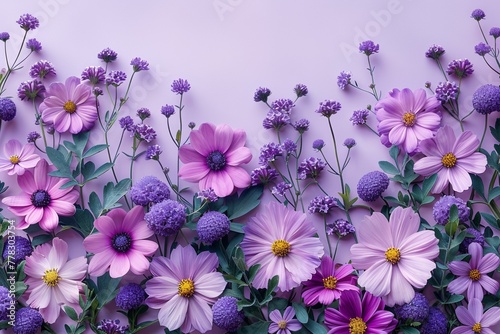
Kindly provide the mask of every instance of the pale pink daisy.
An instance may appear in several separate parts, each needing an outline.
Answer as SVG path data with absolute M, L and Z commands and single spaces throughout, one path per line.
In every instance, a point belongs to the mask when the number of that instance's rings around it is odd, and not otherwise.
M 191 131 L 190 136 L 190 144 L 184 145 L 179 149 L 179 158 L 184 164 L 179 171 L 179 176 L 183 179 L 190 182 L 198 182 L 200 190 L 212 188 L 218 197 L 224 197 L 231 194 L 237 188 L 244 188 L 250 185 L 251 178 L 249 174 L 241 165 L 248 163 L 252 157 L 250 149 L 244 146 L 246 139 L 246 133 L 242 130 L 233 130 L 227 125 L 223 124 L 218 126 L 208 123 L 203 123 L 198 130 Z
M 216 271 L 219 264 L 217 255 L 206 251 L 197 254 L 191 245 L 183 247 L 178 245 L 172 252 L 170 258 L 160 257 L 155 257 L 152 262 L 150 268 L 153 278 L 147 281 L 145 290 L 149 297 L 145 300 L 148 306 L 155 309 L 160 309 L 158 316 L 160 325 L 167 327 L 171 332 L 179 328 L 182 333 L 189 333 L 196 330 L 203 333 L 212 329 L 213 314 L 210 305 L 213 305 L 226 286 L 226 282 L 221 273 Z
M 87 261 L 85 257 L 81 256 L 68 261 L 68 244 L 63 240 L 56 237 L 52 241 L 52 245 L 46 243 L 37 247 L 30 256 L 26 258 L 26 262 L 24 270 L 27 276 L 26 283 L 29 286 L 26 292 L 29 296 L 27 302 L 30 307 L 38 309 L 45 321 L 52 324 L 58 319 L 62 307 L 68 306 L 80 313 L 79 298 L 83 284 L 81 281 L 85 278 L 87 271 Z
M 497 324 L 500 320 L 500 307 L 492 307 L 483 313 L 483 306 L 480 299 L 474 298 L 469 301 L 467 308 L 464 306 L 458 306 L 455 311 L 458 319 L 463 325 L 455 328 L 451 331 L 451 334 L 493 334 L 498 333 L 489 327 L 491 327 Z
M 23 175 L 26 169 L 34 168 L 40 159 L 39 155 L 35 153 L 35 148 L 34 144 L 30 143 L 23 145 L 16 139 L 11 139 L 5 144 L 4 149 L 4 157 L 0 157 L 0 171 L 7 171 L 7 175 Z
M 441 103 L 433 96 L 427 98 L 424 89 L 418 89 L 413 92 L 410 89 L 406 88 L 402 90 L 394 89 L 389 92 L 389 96 L 379 101 L 375 107 L 376 117 L 379 122 L 378 127 L 381 142 L 388 147 L 395 145 L 403 149 L 406 153 L 411 154 L 416 152 L 419 142 L 424 139 L 432 137 L 435 131 L 439 128 L 441 121 L 441 114 L 439 110 Z
M 275 276 L 279 276 L 278 288 L 282 291 L 287 291 L 298 286 L 302 282 L 310 279 L 318 266 L 324 253 L 324 248 L 317 235 L 316 230 L 305 214 L 295 211 L 276 202 L 270 202 L 265 208 L 254 217 L 243 227 L 245 235 L 240 245 L 244 253 L 246 262 L 249 267 L 256 264 L 261 264 L 252 284 L 257 288 L 266 288 L 269 280 Z
M 473 242 L 468 246 L 468 251 L 471 256 L 470 262 L 458 261 L 453 261 L 448 264 L 448 268 L 454 275 L 459 276 L 449 284 L 447 290 L 454 294 L 462 294 L 467 290 L 467 298 L 469 301 L 475 298 L 482 300 L 484 295 L 483 289 L 492 294 L 495 295 L 500 287 L 500 283 L 486 274 L 497 270 L 500 264 L 500 259 L 495 253 L 490 253 L 483 255 L 483 249 L 480 244 Z
M 157 243 L 146 239 L 155 233 L 148 227 L 144 217 L 145 215 L 143 206 L 136 206 L 127 212 L 121 208 L 116 208 L 112 210 L 105 216 L 101 216 L 95 220 L 94 225 L 99 232 L 88 236 L 84 239 L 83 244 L 87 252 L 94 253 L 89 264 L 89 275 L 101 276 L 109 269 L 110 276 L 114 278 L 121 277 L 130 271 L 137 275 L 142 274 L 148 270 L 150 263 L 146 257 L 154 254 L 158 248 Z
M 450 183 L 454 191 L 461 192 L 465 191 L 473 184 L 469 173 L 480 174 L 484 172 L 486 168 L 487 160 L 485 155 L 477 151 L 480 144 L 479 139 L 470 131 L 466 131 L 462 133 L 456 138 L 452 128 L 447 125 L 437 131 L 436 136 L 422 141 L 419 147 L 421 152 L 426 156 L 415 162 L 414 167 L 414 171 L 421 175 L 426 176 L 437 174 L 437 179 L 432 189 L 432 193 L 440 193 Z
M 8 206 L 10 211 L 16 215 L 23 218 L 16 228 L 24 229 L 31 225 L 38 223 L 43 230 L 50 232 L 55 230 L 59 222 L 59 215 L 64 216 L 72 216 L 76 210 L 75 203 L 79 196 L 78 191 L 71 187 L 63 189 L 60 188 L 69 180 L 51 176 L 48 174 L 56 169 L 50 165 L 42 158 L 37 164 L 33 170 L 28 170 L 24 174 L 17 177 L 18 183 L 24 194 L 16 196 L 8 196 L 1 201 Z
M 384 215 L 377 212 L 367 217 L 357 230 L 358 244 L 351 246 L 351 256 L 353 268 L 365 271 L 359 276 L 358 284 L 377 297 L 382 297 L 388 306 L 400 305 L 411 301 L 415 294 L 414 288 L 420 289 L 424 287 L 431 276 L 431 271 L 437 266 L 433 260 L 439 253 L 438 241 L 432 230 L 419 231 L 420 217 L 410 208 L 397 207 L 392 213 L 388 222 Z
M 57 82 L 51 84 L 47 89 L 44 100 L 39 106 L 43 121 L 49 124 L 53 124 L 55 130 L 60 133 L 69 132 L 73 134 L 92 129 L 97 118 L 96 100 L 89 85 L 80 82 L 79 78 L 72 76 L 66 79 L 65 83 Z
M 302 327 L 302 324 L 296 319 L 294 319 L 296 314 L 294 309 L 292 306 L 288 306 L 284 311 L 283 316 L 277 308 L 269 313 L 269 319 L 272 321 L 268 329 L 268 333 L 275 334 L 273 333 L 280 334 L 291 334 L 291 332 L 299 331 Z

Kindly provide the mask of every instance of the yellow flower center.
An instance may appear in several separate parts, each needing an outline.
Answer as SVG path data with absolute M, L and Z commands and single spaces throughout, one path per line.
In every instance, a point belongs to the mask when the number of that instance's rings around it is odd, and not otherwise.
M 18 164 L 20 159 L 19 158 L 17 155 L 14 155 L 9 158 L 9 159 L 12 164 Z
M 359 317 L 355 317 L 357 318 L 351 318 L 349 324 L 349 333 L 354 334 L 363 334 L 366 332 L 367 326 L 365 322 Z
M 286 329 L 287 325 L 287 324 L 286 320 L 281 320 L 277 322 L 279 329 Z
M 75 112 L 77 108 L 76 104 L 73 101 L 69 100 L 63 105 L 63 109 L 67 112 L 71 114 Z
M 280 239 L 275 241 L 274 241 L 271 247 L 272 252 L 275 256 L 280 257 L 284 257 L 288 255 L 291 250 L 291 246 L 287 241 Z
M 386 260 L 389 262 L 394 265 L 395 264 L 399 262 L 400 258 L 400 253 L 399 249 L 392 247 L 391 247 L 385 252 Z
M 45 271 L 45 275 L 43 276 L 42 277 L 43 282 L 50 287 L 55 287 L 61 279 L 61 278 L 58 274 L 57 270 L 55 269 L 49 269 Z
M 321 279 L 323 280 L 324 289 L 325 288 L 326 289 L 332 290 L 336 288 L 337 280 L 335 277 L 331 276 L 330 276 L 326 278 Z
M 403 115 L 402 120 L 403 122 L 406 127 L 411 127 L 415 124 L 416 120 L 416 116 L 414 113 L 410 112 L 407 112 Z
M 481 333 L 481 324 L 479 323 L 475 323 L 472 327 L 472 331 L 475 333 Z
M 457 160 L 456 156 L 452 153 L 451 152 L 444 155 L 441 160 L 444 167 L 449 168 L 450 168 L 454 167 L 457 161 Z
M 179 284 L 178 287 L 178 294 L 184 297 L 189 298 L 193 295 L 195 291 L 194 282 L 190 279 L 182 279 Z
M 481 273 L 476 269 L 472 269 L 471 271 L 470 269 L 469 275 L 470 279 L 474 281 L 476 281 L 480 279 L 481 275 Z

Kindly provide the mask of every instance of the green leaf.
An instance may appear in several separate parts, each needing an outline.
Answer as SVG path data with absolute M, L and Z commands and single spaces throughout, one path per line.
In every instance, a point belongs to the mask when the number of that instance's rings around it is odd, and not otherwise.
M 393 175 L 397 175 L 401 173 L 400 172 L 397 168 L 397 167 L 390 163 L 391 162 L 383 161 L 379 161 L 379 166 L 385 173 Z
M 107 272 L 101 276 L 97 277 L 97 289 L 98 287 L 97 295 L 97 299 L 99 304 L 99 308 L 101 308 L 115 298 L 115 297 L 118 292 L 117 288 L 122 278 L 111 278 Z
M 87 237 L 93 229 L 94 225 L 94 218 L 92 214 L 88 209 L 83 210 L 78 207 L 74 215 L 70 217 L 62 216 L 60 218 L 61 223 L 64 225 L 69 226 L 76 230 L 83 238 Z
M 72 136 L 74 143 L 74 145 L 68 141 L 64 141 L 64 145 L 70 150 L 73 151 L 78 158 L 82 158 L 83 154 L 83 152 L 87 144 L 89 139 L 90 133 L 89 131 L 85 131 L 79 133 Z
M 269 313 L 276 309 L 280 310 L 282 313 L 288 305 L 288 300 L 284 298 L 276 297 L 269 302 L 268 307 L 268 313 Z
M 73 179 L 71 171 L 70 163 L 69 163 L 61 152 L 47 145 L 46 149 L 46 153 L 49 159 L 52 163 L 57 169 L 58 175 L 54 175 L 52 171 L 50 174 L 58 177 L 65 177 Z
M 89 196 L 89 202 L 88 202 L 90 209 L 92 212 L 95 218 L 98 218 L 101 214 L 103 209 L 102 205 L 98 196 L 95 192 L 92 192 Z
M 17 298 L 18 298 L 26 291 L 28 287 L 24 282 L 20 281 L 16 282 L 15 283 L 15 289 L 14 293 L 16 297 Z
M 293 302 L 292 305 L 294 309 L 296 314 L 297 320 L 303 324 L 307 323 L 309 321 L 309 317 L 306 309 L 302 305 L 295 302 Z
M 248 279 L 249 283 L 252 283 L 255 277 L 261 266 L 261 264 L 256 264 L 252 266 L 249 269 Z
M 86 151 L 84 153 L 82 157 L 85 158 L 87 158 L 97 154 L 98 153 L 106 149 L 106 148 L 110 146 L 106 144 L 101 144 L 93 146 Z
M 176 133 L 176 134 L 175 138 L 177 143 L 180 144 L 181 138 L 181 130 L 178 130 Z
M 276 275 L 272 277 L 268 282 L 267 290 L 267 294 L 270 294 L 275 290 L 279 283 L 279 275 Z
M 497 220 L 494 216 L 490 214 L 485 212 L 480 212 L 481 216 L 485 219 L 487 223 L 496 229 L 499 230 L 500 228 L 499 220 Z
M 35 247 L 42 244 L 49 242 L 53 239 L 53 236 L 49 234 L 42 234 L 34 237 L 32 241 L 32 246 Z
M 248 326 L 244 326 L 239 328 L 237 332 L 239 334 L 267 334 L 270 323 L 261 321 L 260 322 L 254 323 Z
M 399 149 L 397 146 L 392 146 L 389 151 L 390 156 L 392 157 L 393 161 L 397 162 L 398 161 Z
M 450 295 L 450 297 L 441 304 L 452 304 L 457 303 L 463 300 L 464 298 L 464 296 L 463 295 L 453 294 L 454 295 Z
M 64 306 L 64 310 L 65 312 L 71 320 L 76 321 L 78 321 L 78 316 L 76 312 L 72 307 L 68 306 Z
M 424 196 L 428 195 L 435 183 L 437 179 L 437 174 L 434 174 L 429 177 L 425 179 L 424 180 L 422 186 L 422 191 Z
M 109 162 L 105 163 L 96 169 L 94 173 L 85 181 L 87 181 L 98 178 L 100 176 L 106 172 L 114 166 L 114 164 Z
M 500 195 L 500 186 L 496 186 L 498 187 L 495 187 L 489 191 L 488 200 L 488 202 L 490 202 L 494 199 Z
M 95 171 L 95 165 L 92 161 L 88 161 L 82 166 L 81 173 L 83 176 L 85 181 L 89 180 L 91 178 Z
M 401 327 L 401 330 L 403 334 L 419 334 L 420 332 L 419 330 L 413 327 L 403 326 L 405 327 Z
M 458 210 L 457 205 L 453 204 L 450 209 L 449 217 L 448 222 L 445 226 L 445 232 L 451 237 L 453 237 L 458 227 L 459 221 L 458 214 Z
M 244 233 L 243 227 L 244 225 L 240 223 L 236 223 L 232 222 L 230 224 L 230 231 L 231 231 L 242 234 Z
M 486 200 L 486 198 L 484 192 L 484 187 L 482 179 L 478 176 L 474 174 L 470 174 L 470 175 L 472 182 L 472 186 L 473 188 L 479 196 L 485 200 Z
M 316 322 L 312 319 L 309 319 L 309 321 L 303 325 L 312 333 L 317 334 L 327 334 L 327 332 L 326 328 L 322 325 Z
M 237 194 L 230 196 L 226 198 L 227 212 L 229 219 L 233 220 L 242 216 L 248 213 L 255 208 L 260 204 L 260 198 L 263 192 L 263 186 L 259 185 L 245 189 L 238 198 Z
M 106 211 L 119 206 L 121 205 L 116 205 L 118 200 L 122 198 L 129 190 L 131 186 L 131 179 L 127 178 L 120 181 L 115 185 L 111 182 L 107 183 L 104 188 L 103 193 L 103 209 Z

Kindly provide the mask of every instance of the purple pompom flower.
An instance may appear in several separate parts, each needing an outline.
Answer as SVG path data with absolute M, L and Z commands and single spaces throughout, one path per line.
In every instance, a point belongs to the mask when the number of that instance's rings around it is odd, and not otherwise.
M 159 157 L 162 152 L 161 147 L 158 145 L 150 145 L 146 150 L 146 159 L 149 160 L 159 160 Z
M 295 105 L 292 100 L 288 99 L 279 99 L 277 100 L 272 102 L 271 106 L 273 110 L 281 112 L 286 114 L 290 113 L 293 108 Z
M 484 247 L 485 241 L 485 236 L 479 231 L 471 227 L 470 227 L 466 229 L 466 235 L 466 236 L 462 242 L 459 247 L 459 249 L 462 253 L 466 253 L 468 252 L 468 248 L 471 243 L 477 243 L 482 247 Z M 471 237 L 467 236 L 467 235 L 471 235 Z
M 317 139 L 316 141 L 315 139 L 312 145 L 313 149 L 318 150 L 316 151 L 320 151 L 325 145 L 325 142 L 321 139 Z
M 268 98 L 271 94 L 271 91 L 267 88 L 263 87 L 259 87 L 254 94 L 254 101 L 257 102 L 261 102 L 261 101 L 266 103 Z
M 231 333 L 236 332 L 244 320 L 244 314 L 243 310 L 238 311 L 238 301 L 235 297 L 229 296 L 223 296 L 216 301 L 212 306 L 213 316 L 213 320 L 214 324 L 223 329 Z
M 84 80 L 88 80 L 94 85 L 102 83 L 105 81 L 105 69 L 99 66 L 89 66 L 91 67 L 87 67 L 82 71 L 81 75 L 81 79 Z
M 278 173 L 275 169 L 268 166 L 261 166 L 254 169 L 251 173 L 251 185 L 254 186 L 260 184 L 266 184 L 273 180 L 277 178 L 279 174 Z
M 489 36 L 490 34 L 495 39 L 499 37 L 500 37 L 500 27 L 492 27 L 489 32 Z
M 283 143 L 282 146 L 282 151 L 287 155 L 296 153 L 297 147 L 297 145 L 294 141 L 290 139 L 286 139 Z
M 359 45 L 359 50 L 360 52 L 365 54 L 365 55 L 369 56 L 372 54 L 378 53 L 379 49 L 379 44 L 375 44 L 373 41 L 369 40 L 362 42 Z
M 307 119 L 301 119 L 293 123 L 293 125 L 292 125 L 295 130 L 301 134 L 302 134 L 307 131 L 308 131 L 310 123 Z
M 343 90 L 348 87 L 351 81 L 351 76 L 350 72 L 348 72 L 342 71 L 337 78 L 337 84 L 339 88 Z
M 182 95 L 183 94 L 189 91 L 191 87 L 188 81 L 180 78 L 181 79 L 175 80 L 174 80 L 171 86 L 171 91 L 174 93 Z
M 0 40 L 1 40 L 5 42 L 10 39 L 10 36 L 8 32 L 0 32 Z
M 140 59 L 142 58 L 136 57 L 131 60 L 130 65 L 134 66 L 133 67 L 133 71 L 136 72 L 142 71 L 149 70 L 149 63 L 145 60 Z
M 197 231 L 200 241 L 205 244 L 211 244 L 221 239 L 229 233 L 231 223 L 228 217 L 224 214 L 217 211 L 208 211 L 203 214 L 200 218 L 197 223 Z
M 44 321 L 42 315 L 35 309 L 28 307 L 24 307 L 16 311 L 15 318 L 13 329 L 15 334 L 34 334 L 38 333 Z
M 356 231 L 355 227 L 351 223 L 346 220 L 342 219 L 338 219 L 332 222 L 327 222 L 326 227 L 326 231 L 327 235 L 331 235 L 334 234 L 338 236 L 339 238 L 347 236 L 347 235 L 355 233 Z
M 56 75 L 56 72 L 53 66 L 49 61 L 45 60 L 40 60 L 32 66 L 29 72 L 29 75 L 33 78 L 38 78 L 43 79 L 47 76 L 54 75 Z
M 326 214 L 330 212 L 333 208 L 338 207 L 338 206 L 334 197 L 328 196 L 316 196 L 310 203 L 308 209 L 309 213 L 313 214 L 315 213 Z
M 428 316 L 422 325 L 420 329 L 420 334 L 448 334 L 447 324 L 448 326 L 448 320 L 446 316 L 439 308 L 435 307 L 431 307 L 429 310 L 429 314 Z
M 176 234 L 182 227 L 186 221 L 186 210 L 185 206 L 174 200 L 167 199 L 153 205 L 148 213 L 146 213 L 144 218 L 146 221 L 148 226 L 155 234 L 163 236 L 168 236 Z
M 461 78 L 465 78 L 472 74 L 474 71 L 472 63 L 467 59 L 459 59 L 455 60 L 452 60 L 448 65 L 447 70 L 446 70 L 449 75 L 453 75 L 461 79 Z
M 433 207 L 433 217 L 437 224 L 445 226 L 449 220 L 450 210 L 453 204 L 458 208 L 458 214 L 459 222 L 463 224 L 469 222 L 470 209 L 467 205 L 465 201 L 460 198 L 450 195 L 445 195 L 436 202 Z
M 9 310 L 11 303 L 14 304 L 15 302 L 11 296 L 8 289 L 4 286 L 0 286 L 0 321 L 8 321 L 9 319 Z
M 26 42 L 26 48 L 27 48 L 33 52 L 38 52 L 42 50 L 42 45 L 39 41 L 34 38 L 30 39 Z
M 31 255 L 33 251 L 33 248 L 29 240 L 21 236 L 15 236 L 14 241 L 14 254 L 9 254 L 9 250 L 8 244 L 4 245 L 3 256 L 4 261 L 7 261 L 8 259 L 13 262 L 16 266 L 27 257 Z
M 109 48 L 107 48 L 98 53 L 97 57 L 106 63 L 110 63 L 116 60 L 117 58 L 117 53 Z
M 22 29 L 26 30 L 27 31 L 36 29 L 39 25 L 39 21 L 37 18 L 30 14 L 22 14 L 16 23 L 18 23 Z
M 15 118 L 17 109 L 15 103 L 9 98 L 0 98 L 0 120 L 6 121 L 10 121 Z
M 144 206 L 148 206 L 153 204 L 158 203 L 170 198 L 170 190 L 167 184 L 160 180 L 154 176 L 145 176 L 132 186 L 129 192 L 131 199 L 134 204 Z
M 378 171 L 372 171 L 362 176 L 357 185 L 357 192 L 359 197 L 363 200 L 367 202 L 372 202 L 382 195 L 383 192 L 388 188 L 389 184 L 389 177 L 385 173 Z
M 489 114 L 495 111 L 500 111 L 500 87 L 496 85 L 491 84 L 487 84 L 480 87 L 473 93 L 472 100 L 472 104 L 474 108 L 478 113 L 483 114 Z
M 128 331 L 129 327 L 128 325 L 122 326 L 120 324 L 120 320 L 116 319 L 117 320 L 105 319 L 101 321 L 97 327 L 97 329 L 107 334 L 124 334 Z
M 404 322 L 408 321 L 415 322 L 419 322 L 421 323 L 428 318 L 430 308 L 429 303 L 425 296 L 421 293 L 416 292 L 414 297 L 411 301 L 402 305 L 397 305 L 394 309 L 396 317 Z
M 135 125 L 133 120 L 130 116 L 126 116 L 119 119 L 119 123 L 121 128 L 124 129 L 129 132 L 134 131 Z
M 326 117 L 330 117 L 331 115 L 335 114 L 341 109 L 341 105 L 339 102 L 331 100 L 326 100 L 322 102 L 321 101 L 319 107 L 316 111 L 316 112 L 321 114 Z
M 30 143 L 35 143 L 37 139 L 40 139 L 41 137 L 41 136 L 38 132 L 34 131 L 31 131 L 27 136 L 27 142 Z
M 166 105 L 161 107 L 161 114 L 168 118 L 172 116 L 175 112 L 175 109 L 173 105 L 168 105 L 168 104 Z
M 350 149 L 356 145 L 356 141 L 352 138 L 346 138 L 344 141 L 343 145 L 347 147 L 349 149 Z
M 138 308 L 142 305 L 145 300 L 147 296 L 143 288 L 139 284 L 131 283 L 122 287 L 118 293 L 115 298 L 116 305 L 123 310 L 127 311 Z

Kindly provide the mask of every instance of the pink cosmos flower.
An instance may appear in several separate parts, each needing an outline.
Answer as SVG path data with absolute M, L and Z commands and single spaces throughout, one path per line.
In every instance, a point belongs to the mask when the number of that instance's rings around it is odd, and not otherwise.
M 441 120 L 441 114 L 439 110 L 441 103 L 434 96 L 427 98 L 424 89 L 418 89 L 413 92 L 410 89 L 406 88 L 401 91 L 396 88 L 389 92 L 389 96 L 379 101 L 375 107 L 376 117 L 379 122 L 378 126 L 381 142 L 388 147 L 395 145 L 401 147 L 406 153 L 411 154 L 416 152 L 419 142 L 424 139 L 432 137 L 435 131 L 439 128 Z
M 400 305 L 411 301 L 415 294 L 414 288 L 423 288 L 431 276 L 431 271 L 437 266 L 432 260 L 439 255 L 438 241 L 431 230 L 419 231 L 420 217 L 410 208 L 397 207 L 391 214 L 389 222 L 382 213 L 374 213 L 370 216 L 365 218 L 364 222 L 358 229 L 358 244 L 351 246 L 351 257 L 354 268 L 366 270 L 359 276 L 358 283 L 368 291 L 374 295 L 382 298 L 388 306 Z
M 195 330 L 204 333 L 212 329 L 213 314 L 210 305 L 214 304 L 218 297 L 225 289 L 226 283 L 221 273 L 216 271 L 219 263 L 216 254 L 205 251 L 197 254 L 191 245 L 185 247 L 177 246 L 172 252 L 170 258 L 160 257 L 155 257 L 152 262 L 150 268 L 153 278 L 147 281 L 145 291 L 149 296 L 146 300 L 146 304 L 155 309 L 160 309 L 158 316 L 160 325 L 166 327 L 172 332 L 180 327 L 182 333 L 189 333 Z
M 37 247 L 30 256 L 26 258 L 25 272 L 28 277 L 26 281 L 28 288 L 26 292 L 29 296 L 27 303 L 30 307 L 38 309 L 45 321 L 52 324 L 58 319 L 62 306 L 69 306 L 80 312 L 79 299 L 80 291 L 83 285 L 81 282 L 87 274 L 87 259 L 83 256 L 68 261 L 68 244 L 63 240 L 56 237 L 52 241 L 52 245 L 46 243 Z
M 16 228 L 24 229 L 31 225 L 38 223 L 43 230 L 50 232 L 55 230 L 59 222 L 59 215 L 64 216 L 71 216 L 75 213 L 76 209 L 74 205 L 79 196 L 78 191 L 72 188 L 61 189 L 61 186 L 69 180 L 47 175 L 56 168 L 49 166 L 46 160 L 41 159 L 32 171 L 26 171 L 24 174 L 17 177 L 18 184 L 24 193 L 18 196 L 11 196 L 3 199 L 2 203 L 9 206 L 9 210 L 14 214 L 23 218 Z
M 198 182 L 200 190 L 212 188 L 218 197 L 224 197 L 231 194 L 235 188 L 244 188 L 250 185 L 251 177 L 240 165 L 250 162 L 252 155 L 250 149 L 244 146 L 246 139 L 246 133 L 242 130 L 234 130 L 225 124 L 216 126 L 209 123 L 203 123 L 198 130 L 191 131 L 190 136 L 190 144 L 182 146 L 179 151 L 179 158 L 185 165 L 180 168 L 179 172 L 179 176 L 189 182 Z
M 296 319 L 292 319 L 295 317 L 295 312 L 292 306 L 288 306 L 284 311 L 283 316 L 277 308 L 269 313 L 269 318 L 272 322 L 268 329 L 268 333 L 285 334 L 291 334 L 291 331 L 298 331 L 302 328 L 302 324 Z
M 89 275 L 101 276 L 109 269 L 110 276 L 114 278 L 121 277 L 131 271 L 137 275 L 142 274 L 148 270 L 150 263 L 146 257 L 154 254 L 158 247 L 157 243 L 149 240 L 143 240 L 155 234 L 148 227 L 143 215 L 145 215 L 143 207 L 136 206 L 127 212 L 121 208 L 112 209 L 106 216 L 101 216 L 95 220 L 94 225 L 99 232 L 91 235 L 84 239 L 83 244 L 87 252 L 94 253 L 89 265 Z
M 466 131 L 462 133 L 456 138 L 452 128 L 447 125 L 437 131 L 436 136 L 422 141 L 419 147 L 421 151 L 426 157 L 422 158 L 415 162 L 414 167 L 415 172 L 424 176 L 428 176 L 437 173 L 437 179 L 432 189 L 432 193 L 440 193 L 450 183 L 454 191 L 461 192 L 465 191 L 473 184 L 469 173 L 479 174 L 484 172 L 486 168 L 487 160 L 485 155 L 477 151 L 480 143 L 477 137 L 471 131 Z
M 484 334 L 495 334 L 496 332 L 489 328 L 500 322 L 500 307 L 492 307 L 483 313 L 483 306 L 480 299 L 474 298 L 469 301 L 467 308 L 464 306 L 459 306 L 455 309 L 458 320 L 465 326 L 458 326 L 451 331 L 451 334 L 475 334 L 479 333 Z
M 483 248 L 477 243 L 473 242 L 468 246 L 468 251 L 471 256 L 470 262 L 458 261 L 453 261 L 448 264 L 448 267 L 452 273 L 458 277 L 448 284 L 448 291 L 454 294 L 462 294 L 467 290 L 467 298 L 469 301 L 475 298 L 482 300 L 484 295 L 483 289 L 492 294 L 496 294 L 496 293 L 500 287 L 500 283 L 487 275 L 487 274 L 496 270 L 500 264 L 500 259 L 496 254 L 490 253 L 483 256 Z
M 270 202 L 263 211 L 252 217 L 244 228 L 245 235 L 240 245 L 245 255 L 247 265 L 261 264 L 252 284 L 257 288 L 267 288 L 268 280 L 277 275 L 279 276 L 278 288 L 282 291 L 287 291 L 298 286 L 302 282 L 310 279 L 318 266 L 324 253 L 323 245 L 316 236 L 317 232 L 305 214 L 293 210 L 275 202 Z
M 33 152 L 35 152 L 35 148 L 34 144 L 29 143 L 23 146 L 18 140 L 12 139 L 7 142 L 4 147 L 4 154 L 5 158 L 1 157 L 0 160 L 0 171 L 7 171 L 9 175 L 23 175 L 26 169 L 34 168 L 40 159 L 38 155 Z
M 47 89 L 44 100 L 40 105 L 40 110 L 43 121 L 49 124 L 53 124 L 55 130 L 60 133 L 68 131 L 73 134 L 88 130 L 92 128 L 97 118 L 96 100 L 94 95 L 92 94 L 91 87 L 84 83 L 80 83 L 80 79 L 76 77 L 72 76 L 67 78 L 64 84 L 59 82 L 52 83 Z
M 353 290 L 360 291 L 356 284 L 358 277 L 352 274 L 354 270 L 351 264 L 340 265 L 336 268 L 334 261 L 329 256 L 324 256 L 322 259 L 321 264 L 316 270 L 316 272 L 309 281 L 303 282 L 302 298 L 307 306 L 312 306 L 318 303 L 325 305 L 330 305 L 333 301 L 339 299 L 343 290 Z

